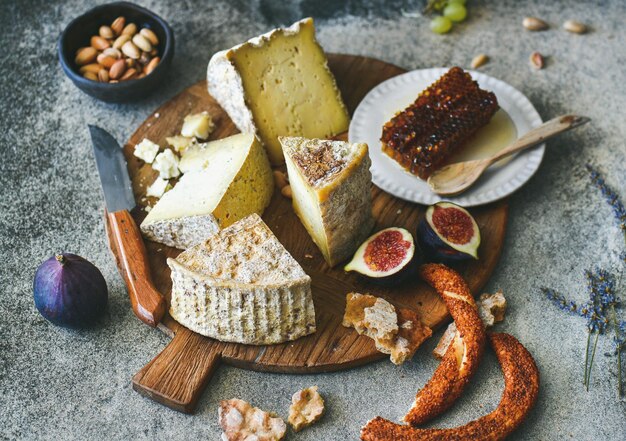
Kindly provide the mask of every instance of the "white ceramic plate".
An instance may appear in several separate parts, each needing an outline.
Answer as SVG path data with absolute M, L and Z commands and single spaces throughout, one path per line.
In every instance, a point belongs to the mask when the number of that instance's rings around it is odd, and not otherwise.
M 461 195 L 443 198 L 433 193 L 427 183 L 406 171 L 395 161 L 382 152 L 380 139 L 383 125 L 397 112 L 405 108 L 414 101 L 418 94 L 449 70 L 445 68 L 433 68 L 412 71 L 392 78 L 378 85 L 368 93 L 358 106 L 352 119 L 349 130 L 349 142 L 367 142 L 372 163 L 372 174 L 374 184 L 389 193 L 402 199 L 426 205 L 430 205 L 442 200 L 448 200 L 467 207 L 487 204 L 510 195 L 528 181 L 539 167 L 545 150 L 545 143 L 519 154 L 503 164 L 496 164 L 487 170 L 477 183 Z M 506 83 L 479 72 L 469 71 L 482 88 L 494 92 L 501 108 L 508 114 L 516 128 L 518 137 L 542 123 L 540 116 L 529 100 L 519 91 Z

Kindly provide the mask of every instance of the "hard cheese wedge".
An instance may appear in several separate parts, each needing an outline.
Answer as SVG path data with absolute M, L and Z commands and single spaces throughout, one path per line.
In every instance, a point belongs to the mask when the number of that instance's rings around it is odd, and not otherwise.
M 293 197 L 293 208 L 330 266 L 334 266 L 350 257 L 358 247 L 368 236 L 374 224 L 372 213 L 370 161 L 366 144 L 353 144 L 345 142 L 295 137 L 279 137 L 283 148 Z
M 272 164 L 281 164 L 285 161 L 277 136 L 297 136 L 325 138 L 346 131 L 349 124 L 349 117 L 334 78 L 327 66 L 326 56 L 315 38 L 315 31 L 312 18 L 306 18 L 285 29 L 277 29 L 227 50 L 216 53 L 209 62 L 207 76 L 209 93 L 218 101 L 241 131 L 256 134 L 266 146 Z
M 217 141 L 195 145 L 186 150 L 179 164 L 180 170 L 185 173 L 174 188 L 166 193 L 155 205 L 141 224 L 141 230 L 146 238 L 173 247 L 184 249 L 201 242 L 211 234 L 234 223 L 252 213 L 262 213 L 271 200 L 274 185 L 272 173 L 266 153 L 253 134 L 239 134 Z
M 204 242 L 185 251 L 176 258 L 166 260 L 171 269 L 172 285 L 170 314 L 177 321 L 188 328 L 203 335 L 223 341 L 251 344 L 273 344 L 296 339 L 315 331 L 315 315 L 311 292 L 311 279 L 282 245 L 258 215 L 253 214 L 217 233 Z

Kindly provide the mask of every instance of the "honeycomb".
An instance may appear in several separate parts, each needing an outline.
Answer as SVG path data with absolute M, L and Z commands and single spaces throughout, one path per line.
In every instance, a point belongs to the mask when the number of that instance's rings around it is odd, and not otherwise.
M 383 151 L 403 166 L 407 170 L 423 179 L 427 179 L 432 172 L 444 165 L 453 153 L 462 147 L 472 134 L 487 123 L 499 108 L 496 96 L 492 93 L 481 89 L 468 73 L 457 67 L 453 67 L 438 80 L 421 93 L 413 103 L 397 114 L 384 125 L 381 138 Z

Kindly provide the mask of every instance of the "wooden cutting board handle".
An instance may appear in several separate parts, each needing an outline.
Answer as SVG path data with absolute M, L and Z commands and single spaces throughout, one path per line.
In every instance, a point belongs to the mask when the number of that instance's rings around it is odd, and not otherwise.
M 166 301 L 155 287 L 152 281 L 147 253 L 140 231 L 130 213 L 126 210 L 121 210 L 107 214 L 110 229 L 110 234 L 117 250 L 118 264 L 128 287 L 130 299 L 134 313 L 140 320 L 153 327 L 157 326 L 165 314 L 166 308 Z
M 135 375 L 132 380 L 134 390 L 150 398 L 175 410 L 186 413 L 193 413 L 199 398 L 206 387 L 213 373 L 221 361 L 221 344 L 214 340 L 207 338 L 181 327 L 166 348 Z

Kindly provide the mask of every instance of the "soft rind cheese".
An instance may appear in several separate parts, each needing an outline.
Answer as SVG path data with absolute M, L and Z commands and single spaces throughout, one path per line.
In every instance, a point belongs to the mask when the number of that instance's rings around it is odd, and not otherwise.
M 304 226 L 330 266 L 334 266 L 351 257 L 360 244 L 367 238 L 374 225 L 372 210 L 370 161 L 367 144 L 356 144 L 344 142 L 296 137 L 279 137 L 283 148 L 293 197 L 292 201 L 294 209 Z
M 184 154 L 180 165 L 185 173 L 173 189 L 165 193 L 141 224 L 141 231 L 146 238 L 173 247 L 184 249 L 201 242 L 211 234 L 253 213 L 261 214 L 270 202 L 274 186 L 272 171 L 265 151 L 252 134 L 239 134 L 219 141 L 193 146 L 197 160 L 192 161 Z
M 227 50 L 216 53 L 209 62 L 207 76 L 209 93 L 217 100 L 240 130 L 247 133 L 255 133 L 265 146 L 272 163 L 278 165 L 284 162 L 283 155 L 278 136 L 297 136 L 325 138 L 347 131 L 349 123 L 349 116 L 333 76 L 328 68 L 325 54 L 315 38 L 315 30 L 312 18 L 306 18 L 287 28 L 274 30 Z
M 250 344 L 274 344 L 296 339 L 315 332 L 315 313 L 311 293 L 311 279 L 282 245 L 258 215 L 254 214 L 210 236 L 206 241 L 183 252 L 175 259 L 169 258 L 167 262 L 171 270 L 172 284 L 170 315 L 182 325 L 200 334 L 223 341 Z

